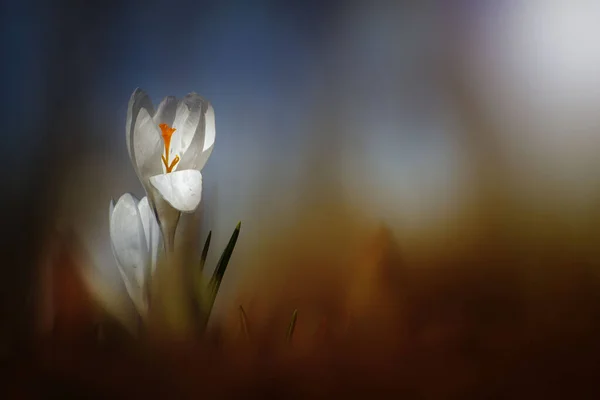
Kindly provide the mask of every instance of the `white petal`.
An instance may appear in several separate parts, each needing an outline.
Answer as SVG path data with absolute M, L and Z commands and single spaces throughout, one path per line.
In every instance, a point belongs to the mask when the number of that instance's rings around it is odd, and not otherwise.
M 109 226 L 111 221 L 112 215 L 114 211 L 115 205 L 114 199 L 111 199 L 109 206 Z
M 141 109 L 138 114 L 133 136 L 133 157 L 138 169 L 138 176 L 144 185 L 150 177 L 162 173 L 162 165 L 161 156 L 163 152 L 164 146 L 158 125 L 155 124 L 153 119 L 145 109 Z
M 189 147 L 198 131 L 199 125 L 201 123 L 203 112 L 203 107 L 207 101 L 195 93 L 190 93 L 179 102 L 173 126 L 176 130 L 172 136 L 171 147 L 174 158 L 175 153 L 181 157 Z
M 141 199 L 137 205 L 138 210 L 144 231 L 144 235 L 148 250 L 150 247 L 150 234 L 151 214 L 153 214 L 148 201 L 148 199 L 146 196 Z
M 179 163 L 179 169 L 195 169 L 200 170 L 203 168 L 211 154 L 215 141 L 216 132 L 215 127 L 215 119 L 214 110 L 212 106 L 208 101 L 204 100 L 203 107 L 204 112 L 203 117 L 199 124 L 191 143 L 187 146 Z
M 144 235 L 144 230 L 137 205 L 137 201 L 131 194 L 124 194 L 115 205 L 110 220 L 110 234 L 113 251 L 121 272 L 128 292 L 137 308 L 142 311 L 145 309 L 144 288 L 144 276 L 148 263 L 148 252 L 146 242 Z
M 199 170 L 181 170 L 170 173 L 157 175 L 150 178 L 150 183 L 170 205 L 178 211 L 187 213 L 194 212 L 197 208 L 201 200 L 202 184 L 202 176 Z
M 154 112 L 152 103 L 148 95 L 143 90 L 136 88 L 132 94 L 129 101 L 128 106 L 126 124 L 126 141 L 129 155 L 133 162 L 134 166 L 137 172 L 137 164 L 134 160 L 133 148 L 134 132 L 139 112 L 143 109 L 145 109 L 147 113 L 152 114 Z
M 152 274 L 156 265 L 156 261 L 158 253 L 158 249 L 160 244 L 160 229 L 153 210 L 150 205 L 147 197 L 145 197 L 138 203 L 138 207 L 144 231 L 147 247 L 150 253 L 151 269 Z
M 178 103 L 177 99 L 173 96 L 166 96 L 163 100 L 158 107 L 156 113 L 153 118 L 155 125 L 157 126 L 163 123 L 168 125 L 172 127 L 175 119 Z
M 215 127 L 215 119 L 214 110 L 211 104 L 207 104 L 209 105 L 205 114 L 205 130 L 204 141 L 203 152 L 212 151 L 215 141 L 216 132 Z

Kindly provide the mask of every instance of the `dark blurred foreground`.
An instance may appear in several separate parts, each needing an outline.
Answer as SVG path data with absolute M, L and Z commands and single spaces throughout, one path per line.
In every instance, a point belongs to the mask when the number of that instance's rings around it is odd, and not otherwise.
M 491 249 L 496 252 L 463 254 L 447 264 L 411 269 L 404 265 L 393 239 L 385 229 L 378 234 L 372 247 L 378 290 L 386 300 L 372 303 L 360 313 L 345 311 L 337 299 L 328 300 L 331 304 L 312 304 L 313 310 L 322 310 L 322 319 L 317 329 L 301 329 L 307 322 L 303 308 L 299 307 L 296 333 L 289 344 L 284 339 L 293 303 L 272 297 L 273 319 L 262 331 L 254 324 L 251 309 L 247 313 L 248 334 L 244 334 L 240 322 L 221 332 L 215 326 L 208 337 L 195 343 L 135 342 L 117 324 L 109 322 L 94 305 L 78 278 L 66 246 L 56 259 L 53 333 L 45 335 L 26 351 L 11 352 L 4 359 L 2 398 L 318 398 L 338 396 L 432 398 L 592 398 L 600 392 L 596 380 L 600 357 L 600 282 L 588 263 L 555 247 L 538 259 L 545 273 L 539 276 L 507 249 Z

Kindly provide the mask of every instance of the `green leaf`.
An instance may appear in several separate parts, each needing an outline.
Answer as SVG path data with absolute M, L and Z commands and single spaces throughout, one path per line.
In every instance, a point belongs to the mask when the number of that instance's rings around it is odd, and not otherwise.
M 201 256 L 200 265 L 200 271 L 203 271 L 207 257 L 208 252 L 211 240 L 212 232 L 213 231 L 209 231 L 207 238 L 205 242 Z
M 287 332 L 286 339 L 288 343 L 291 342 L 295 328 L 297 319 L 297 315 L 298 311 L 299 310 L 295 309 L 292 315 L 292 318 Z
M 199 264 L 199 268 L 193 268 L 192 273 L 192 289 L 194 296 L 194 306 L 197 312 L 204 309 L 205 304 L 206 306 L 206 296 L 205 292 L 206 282 L 203 276 L 203 270 L 205 265 L 210 244 L 212 235 L 212 231 L 209 231 L 208 235 L 205 242 L 201 255 L 200 263 Z
M 229 241 L 218 262 L 208 286 L 210 293 L 210 301 L 208 309 L 208 316 L 210 316 L 219 288 L 237 241 L 241 226 L 241 222 L 238 223 Z
M 239 306 L 240 316 L 241 328 L 244 335 L 246 339 L 249 339 L 249 333 L 247 320 L 247 316 L 243 307 L 242 308 L 242 305 Z

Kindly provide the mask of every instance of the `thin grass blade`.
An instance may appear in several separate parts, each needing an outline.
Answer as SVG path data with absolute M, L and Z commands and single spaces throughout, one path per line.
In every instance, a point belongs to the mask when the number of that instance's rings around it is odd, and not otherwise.
M 295 329 L 297 318 L 298 309 L 295 309 L 292 315 L 292 318 L 289 326 L 288 329 L 286 337 L 287 342 L 290 343 L 292 339 Z
M 237 241 L 241 226 L 241 222 L 238 223 L 229 241 L 218 262 L 208 286 L 210 293 L 210 301 L 208 315 L 210 316 L 221 282 L 225 273 Z
M 199 266 L 196 270 L 195 267 L 192 272 L 192 278 L 191 283 L 194 296 L 194 306 L 198 315 L 203 315 L 206 304 L 206 295 L 205 290 L 206 286 L 206 282 L 203 276 L 203 270 L 205 265 L 210 244 L 212 235 L 212 231 L 209 231 L 201 255 Z M 206 321 L 201 322 L 205 323 Z
M 200 271 L 203 271 L 207 257 L 208 252 L 211 240 L 212 232 L 213 231 L 209 231 L 207 238 L 205 242 L 201 256 L 200 265 Z
M 248 339 L 250 338 L 249 333 L 248 327 L 247 316 L 244 309 L 242 305 L 239 306 L 240 315 L 241 329 L 243 333 L 245 338 Z

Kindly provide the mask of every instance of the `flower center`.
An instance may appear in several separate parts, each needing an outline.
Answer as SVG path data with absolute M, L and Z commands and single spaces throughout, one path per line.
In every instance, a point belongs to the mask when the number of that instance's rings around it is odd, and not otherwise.
M 174 159 L 170 162 L 169 158 L 169 154 L 171 141 L 171 137 L 173 133 L 176 129 L 169 126 L 163 123 L 159 125 L 161 130 L 164 143 L 165 150 L 165 154 L 161 156 L 164 165 L 167 173 L 172 172 L 173 168 L 176 166 L 180 159 L 177 154 Z

